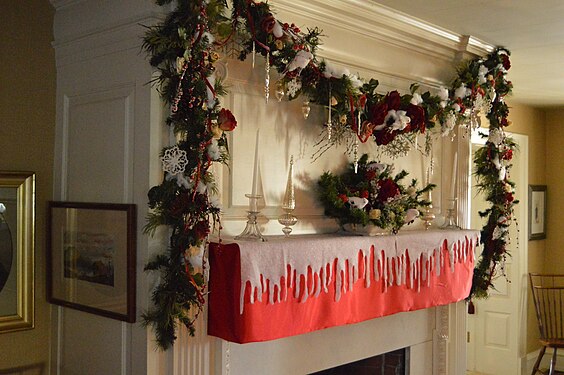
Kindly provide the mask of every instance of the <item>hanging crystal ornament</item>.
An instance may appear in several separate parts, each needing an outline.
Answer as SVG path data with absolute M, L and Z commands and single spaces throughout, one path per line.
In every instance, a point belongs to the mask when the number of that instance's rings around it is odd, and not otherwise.
M 355 174 L 358 173 L 358 160 L 359 162 L 358 155 L 358 148 L 359 146 L 358 141 L 358 137 L 355 137 L 354 145 L 353 148 L 354 162 L 354 166 Z
M 281 102 L 285 94 L 284 84 L 282 81 L 278 81 L 276 86 L 275 95 L 275 96 L 279 103 L 280 102 Z
M 307 119 L 310 113 L 311 109 L 309 105 L 309 101 L 304 101 L 301 108 L 304 119 Z
M 326 125 L 327 127 L 327 137 L 328 141 L 330 141 L 332 137 L 332 103 L 331 84 L 329 87 L 329 91 L 328 116 L 328 120 Z
M 264 90 L 266 103 L 268 104 L 270 89 L 270 54 L 268 51 L 265 60 L 265 85 Z
M 431 190 L 429 190 L 427 200 L 429 201 L 429 205 L 425 207 L 420 218 L 424 222 L 425 230 L 428 230 L 431 226 L 433 221 L 436 217 L 433 212 L 432 195 Z M 434 160 L 432 154 L 430 163 L 426 171 L 426 185 L 430 184 L 430 177 L 433 173 L 434 169 Z
M 253 70 L 255 66 L 256 54 L 256 46 L 254 41 L 253 40 L 252 47 L 252 66 Z
M 295 208 L 295 194 L 293 182 L 293 164 L 294 166 L 293 156 L 291 156 L 287 183 L 284 197 L 281 208 L 286 212 L 278 218 L 279 223 L 284 226 L 282 230 L 286 237 L 288 237 L 292 230 L 291 226 L 295 225 L 298 220 L 292 213 Z

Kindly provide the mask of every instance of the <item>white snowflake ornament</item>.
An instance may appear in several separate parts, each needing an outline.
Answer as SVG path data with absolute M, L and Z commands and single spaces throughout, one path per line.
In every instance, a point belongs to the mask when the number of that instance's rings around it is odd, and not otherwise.
M 174 175 L 184 172 L 187 164 L 188 163 L 186 151 L 180 150 L 178 146 L 175 146 L 166 150 L 161 158 L 162 165 L 164 171 Z

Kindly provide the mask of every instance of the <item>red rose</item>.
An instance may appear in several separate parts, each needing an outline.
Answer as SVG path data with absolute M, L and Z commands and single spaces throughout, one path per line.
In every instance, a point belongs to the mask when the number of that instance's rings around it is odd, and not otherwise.
M 385 118 L 388 112 L 388 105 L 384 102 L 380 102 L 372 107 L 370 110 L 370 116 L 369 121 L 375 125 L 377 126 L 383 124 L 385 120 Z
M 392 91 L 387 94 L 385 99 L 388 106 L 388 109 L 398 110 L 400 106 L 401 102 L 401 97 L 398 91 Z
M 218 118 L 218 124 L 219 128 L 225 131 L 230 131 L 234 130 L 237 125 L 237 122 L 234 116 L 229 109 L 222 108 L 220 111 Z
M 509 61 L 509 56 L 506 54 L 501 54 L 502 64 L 505 70 L 509 70 L 511 66 L 510 59 Z
M 512 193 L 506 193 L 505 198 L 508 203 L 509 203 L 513 202 L 514 198 Z
M 424 134 L 425 128 L 425 111 L 423 107 L 411 104 L 410 103 L 406 111 L 407 115 L 411 120 L 407 127 L 404 130 L 404 132 L 415 131 L 419 131 Z
M 210 230 L 209 226 L 209 222 L 207 221 L 202 220 L 197 223 L 196 224 L 193 229 L 196 237 L 199 240 L 203 239 L 208 235 Z
M 360 192 L 360 197 L 362 198 L 366 198 L 367 200 L 369 196 L 369 192 L 366 190 L 364 190 Z
M 373 170 L 367 170 L 365 174 L 365 179 L 370 181 L 376 177 L 376 172 Z
M 501 120 L 501 125 L 505 127 L 506 127 L 510 124 L 509 123 L 506 117 L 503 117 Z
M 386 179 L 378 181 L 377 185 L 379 186 L 378 195 L 378 201 L 385 202 L 389 199 L 394 197 L 400 193 L 398 186 L 391 178 Z
M 345 203 L 348 202 L 348 197 L 344 194 L 340 194 L 339 193 L 338 198 L 341 200 Z
M 504 160 L 511 160 L 513 155 L 513 151 L 510 149 L 508 149 L 503 153 L 502 158 Z
M 265 16 L 261 23 L 261 28 L 267 33 L 271 33 L 275 25 L 276 21 L 273 15 L 269 13 L 269 14 Z
M 377 145 L 386 145 L 388 144 L 396 138 L 397 132 L 393 132 L 386 130 L 388 129 L 382 129 L 384 130 L 375 131 L 373 132 L 373 136 L 375 139 Z

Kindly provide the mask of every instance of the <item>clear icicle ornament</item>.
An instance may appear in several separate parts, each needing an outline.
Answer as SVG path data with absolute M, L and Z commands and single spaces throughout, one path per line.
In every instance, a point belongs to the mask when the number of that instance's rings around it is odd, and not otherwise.
M 326 124 L 327 128 L 327 140 L 331 142 L 332 134 L 332 104 L 331 85 L 329 88 L 329 94 L 328 113 L 328 119 Z
M 268 104 L 270 91 L 270 54 L 269 51 L 266 55 L 265 62 L 265 84 L 264 91 L 266 103 Z
M 358 160 L 359 162 L 358 153 L 358 148 L 359 146 L 357 137 L 355 137 L 354 145 L 353 148 L 354 162 L 354 166 L 355 174 L 358 173 Z
M 295 225 L 298 220 L 292 213 L 295 208 L 296 201 L 295 200 L 295 194 L 293 180 L 293 164 L 294 166 L 293 156 L 291 156 L 288 176 L 284 198 L 281 206 L 285 213 L 281 215 L 278 219 L 279 223 L 284 226 L 282 230 L 286 237 L 288 237 L 292 230 L 291 226 Z
M 252 67 L 254 70 L 256 58 L 256 46 L 254 41 L 253 40 L 252 47 Z
M 304 119 L 307 119 L 310 113 L 311 109 L 310 104 L 309 106 L 309 101 L 304 101 L 301 108 Z
M 277 83 L 275 92 L 275 96 L 278 101 L 280 103 L 285 95 L 284 83 L 282 81 L 278 81 Z

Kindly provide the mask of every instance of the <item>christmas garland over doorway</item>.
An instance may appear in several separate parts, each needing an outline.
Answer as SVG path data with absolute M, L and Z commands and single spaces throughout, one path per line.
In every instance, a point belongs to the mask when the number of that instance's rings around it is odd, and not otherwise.
M 220 97 L 226 93 L 220 78 L 215 76 L 215 65 L 220 57 L 216 50 L 235 36 L 242 45 L 241 60 L 251 55 L 254 63 L 257 54 L 265 57 L 265 99 L 270 97 L 270 67 L 275 68 L 281 77 L 275 85 L 276 96 L 304 100 L 304 116 L 310 102 L 328 106 L 328 119 L 325 126 L 328 147 L 340 142 L 343 136 L 351 136 L 355 143 L 372 141 L 382 147 L 397 148 L 416 135 L 437 132 L 448 135 L 461 125 L 471 129 L 479 126 L 480 113 L 488 117 L 490 130 L 486 144 L 475 156 L 477 183 L 491 207 L 480 214 L 488 219 L 481 236 L 484 249 L 474 273 L 471 297 L 485 297 L 507 253 L 508 229 L 514 207 L 514 183 L 509 180 L 508 172 L 515 144 L 504 134 L 504 128 L 510 124 L 505 96 L 511 92 L 512 84 L 505 77 L 510 66 L 509 51 L 500 47 L 484 57 L 466 61 L 460 68 L 450 87 L 420 93 L 417 85 L 412 85 L 411 92 L 402 95 L 397 91 L 382 93 L 377 91 L 378 83 L 375 79 L 364 80 L 349 71 L 317 56 L 321 32 L 317 27 L 303 31 L 295 25 L 278 20 L 268 3 L 249 0 L 233 0 L 230 8 L 225 0 L 157 0 L 157 5 L 166 6 L 174 1 L 177 5 L 160 24 L 147 28 L 143 45 L 156 72 L 154 82 L 171 111 L 165 123 L 175 135 L 176 143 L 162 149 L 161 158 L 164 174 L 162 182 L 148 192 L 150 213 L 145 231 L 151 234 L 160 226 L 168 226 L 170 235 L 167 248 L 148 262 L 145 270 L 158 272 L 161 280 L 152 293 L 153 307 L 144 314 L 144 323 L 154 329 L 158 346 L 165 350 L 175 342 L 178 324 L 183 324 L 193 334 L 195 321 L 205 302 L 205 281 L 199 263 L 212 225 L 219 223 L 220 209 L 210 166 L 214 162 L 227 163 L 229 155 L 226 132 L 233 131 L 238 124 L 230 110 L 221 107 Z

